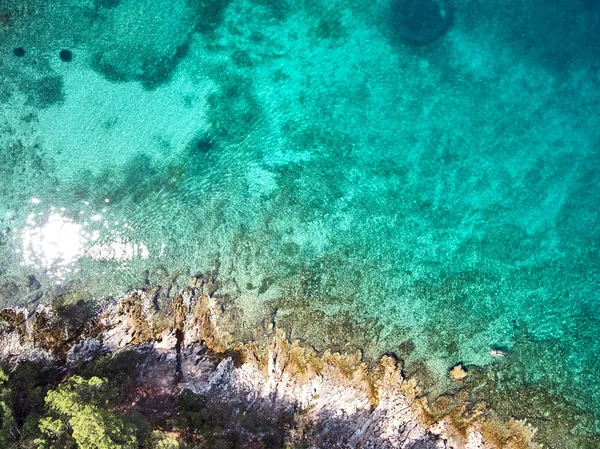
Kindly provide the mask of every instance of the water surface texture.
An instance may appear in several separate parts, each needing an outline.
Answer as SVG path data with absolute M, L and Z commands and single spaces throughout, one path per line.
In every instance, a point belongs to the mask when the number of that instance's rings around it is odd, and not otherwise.
M 0 0 L 0 304 L 37 304 L 40 292 L 74 285 L 94 298 L 121 294 L 144 283 L 216 269 L 251 323 L 260 321 L 277 304 L 274 320 L 284 325 L 303 314 L 309 324 L 292 332 L 321 349 L 356 336 L 333 331 L 329 323 L 346 322 L 368 346 L 423 362 L 440 377 L 456 362 L 488 368 L 491 390 L 532 410 L 504 410 L 536 422 L 569 419 L 567 442 L 600 432 L 600 246 L 600 5 L 597 1 L 329 0 Z M 506 359 L 493 359 L 487 352 L 496 346 L 510 353 Z

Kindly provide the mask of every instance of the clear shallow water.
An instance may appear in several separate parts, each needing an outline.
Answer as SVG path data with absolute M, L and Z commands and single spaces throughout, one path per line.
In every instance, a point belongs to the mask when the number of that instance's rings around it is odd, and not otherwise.
M 555 3 L 454 2 L 452 23 L 446 35 L 426 47 L 409 44 L 396 29 L 389 2 L 152 1 L 29 2 L 16 4 L 2 0 L 0 131 L 1 301 L 9 305 L 33 300 L 23 280 L 33 273 L 45 289 L 74 285 L 95 297 L 118 294 L 143 284 L 146 269 L 151 280 L 215 268 L 252 324 L 261 320 L 269 307 L 278 306 L 274 320 L 286 325 L 301 309 L 316 332 L 297 327 L 294 334 L 322 347 L 344 338 L 326 328 L 326 318 L 369 325 L 356 338 L 384 351 L 410 339 L 416 344 L 410 359 L 426 359 L 430 369 L 442 376 L 457 360 L 498 371 L 493 387 L 502 392 L 543 389 L 591 413 L 580 419 L 572 435 L 597 431 L 600 408 L 598 245 L 600 234 L 599 201 L 599 7 L 592 1 Z M 511 351 L 511 358 L 498 363 L 486 352 L 495 345 Z M 70 63 L 58 57 L 64 47 L 74 52 Z M 24 47 L 24 57 L 12 55 L 15 47 Z

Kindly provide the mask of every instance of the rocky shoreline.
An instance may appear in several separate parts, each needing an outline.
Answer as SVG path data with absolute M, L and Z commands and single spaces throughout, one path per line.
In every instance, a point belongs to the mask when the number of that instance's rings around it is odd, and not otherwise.
M 430 403 L 421 394 L 416 380 L 407 378 L 403 370 L 403 362 L 392 356 L 384 356 L 376 363 L 365 363 L 360 354 L 320 353 L 297 341 L 290 342 L 280 329 L 271 329 L 269 343 L 239 342 L 220 325 L 224 311 L 223 298 L 217 293 L 216 282 L 211 276 L 196 276 L 174 298 L 166 310 L 159 311 L 155 304 L 157 289 L 138 290 L 127 297 L 107 304 L 99 311 L 91 311 L 81 304 L 64 304 L 55 309 L 40 306 L 31 316 L 25 309 L 5 309 L 0 312 L 0 356 L 9 371 L 22 363 L 34 361 L 57 367 L 65 378 L 85 372 L 85 366 L 101 358 L 124 357 L 136 365 L 136 376 L 128 390 L 120 409 L 140 413 L 153 425 L 161 427 L 167 418 L 181 413 L 182 395 L 201 399 L 202 409 L 218 416 L 223 435 L 236 442 L 232 447 L 379 448 L 451 448 L 462 449 L 537 448 L 532 427 L 520 421 L 499 422 L 480 404 L 446 408 Z M 212 447 L 204 437 L 172 427 L 169 433 L 177 440 L 194 440 L 197 447 Z

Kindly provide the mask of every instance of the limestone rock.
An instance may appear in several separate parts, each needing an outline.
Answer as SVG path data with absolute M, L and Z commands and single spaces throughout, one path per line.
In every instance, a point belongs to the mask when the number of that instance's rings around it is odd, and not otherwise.
M 101 342 L 94 338 L 87 338 L 72 346 L 67 353 L 66 360 L 68 364 L 73 364 L 78 362 L 82 362 L 86 363 L 96 359 L 97 358 L 108 351 Z
M 452 380 L 457 381 L 461 380 L 469 375 L 468 374 L 468 373 L 460 363 L 456 365 L 449 371 L 449 375 Z

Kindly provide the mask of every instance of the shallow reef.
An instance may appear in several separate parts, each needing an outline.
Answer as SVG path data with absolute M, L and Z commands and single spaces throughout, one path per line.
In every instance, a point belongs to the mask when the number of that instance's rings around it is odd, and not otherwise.
M 597 107 L 600 103 L 598 34 L 600 17 L 597 1 L 389 0 L 376 1 L 154 0 L 0 1 L 0 137 L 0 305 L 29 311 L 6 310 L 7 327 L 27 333 L 30 348 L 54 354 L 57 371 L 77 341 L 94 337 L 97 313 L 112 296 L 121 298 L 118 312 L 142 323 L 126 345 L 131 354 L 162 339 L 176 342 L 164 354 L 187 350 L 189 312 L 181 292 L 194 272 L 214 273 L 214 280 L 199 287 L 218 305 L 203 322 L 216 324 L 219 338 L 200 347 L 214 355 L 207 373 L 229 356 L 238 369 L 245 353 L 234 349 L 253 344 L 261 355 L 278 339 L 320 358 L 327 351 L 359 356 L 369 370 L 386 354 L 418 385 L 426 429 L 442 419 L 463 430 L 483 417 L 501 428 L 512 419 L 536 427 L 535 442 L 562 449 L 595 448 L 600 437 L 600 309 L 596 308 L 600 284 L 598 199 L 600 195 Z M 186 412 L 188 426 L 217 430 L 232 419 L 216 420 L 194 394 L 183 401 L 202 410 Z M 238 412 L 248 426 L 283 442 L 275 421 L 262 423 L 245 404 Z M 75 381 L 57 392 L 88 387 Z M 489 349 L 503 350 L 508 357 L 493 358 Z M 498 430 L 495 442 L 512 438 Z M 100 340 L 88 347 L 104 350 Z M 282 414 L 283 427 L 293 424 Z

